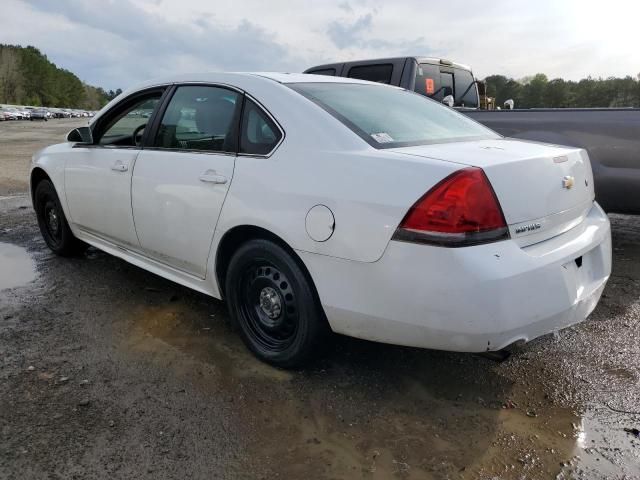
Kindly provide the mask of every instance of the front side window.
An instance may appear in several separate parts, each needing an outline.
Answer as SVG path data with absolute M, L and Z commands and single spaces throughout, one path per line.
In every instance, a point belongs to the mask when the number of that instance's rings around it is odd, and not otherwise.
M 132 147 L 141 145 L 143 132 L 151 115 L 157 106 L 161 96 L 162 92 L 158 91 L 142 97 L 135 100 L 127 106 L 112 118 L 108 120 L 104 127 L 99 129 L 104 133 L 98 132 L 97 141 L 98 145 L 111 146 L 127 146 Z
M 378 83 L 390 84 L 392 75 L 393 68 L 393 64 L 380 64 L 376 65 L 365 65 L 352 67 L 349 71 L 348 77 L 353 78 L 370 81 Z
M 164 114 L 155 139 L 154 146 L 160 148 L 190 150 L 198 150 L 216 152 L 235 152 L 235 114 L 239 104 L 240 95 L 236 92 L 222 87 L 204 86 L 182 86 L 177 88 Z
M 268 115 L 250 99 L 246 97 L 242 122 L 240 140 L 240 153 L 258 155 L 265 155 L 271 152 L 280 141 L 282 137 L 282 133 Z
M 403 89 L 379 85 L 334 83 L 300 83 L 288 85 L 294 90 L 316 103 L 330 113 L 375 148 L 388 148 L 458 141 L 501 138 L 498 134 L 461 114 L 437 102 Z

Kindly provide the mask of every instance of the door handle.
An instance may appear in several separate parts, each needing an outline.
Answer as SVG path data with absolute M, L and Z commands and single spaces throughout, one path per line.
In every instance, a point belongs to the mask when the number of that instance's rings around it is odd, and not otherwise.
M 208 170 L 202 174 L 199 178 L 200 181 L 209 183 L 220 184 L 225 184 L 228 182 L 228 178 L 222 175 L 217 174 L 214 170 Z
M 121 172 L 125 172 L 128 170 L 128 166 L 121 161 L 117 161 L 112 165 L 111 170 Z

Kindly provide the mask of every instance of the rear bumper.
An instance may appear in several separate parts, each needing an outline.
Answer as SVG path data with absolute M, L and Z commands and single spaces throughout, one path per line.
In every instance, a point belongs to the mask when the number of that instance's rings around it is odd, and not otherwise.
M 595 204 L 584 221 L 569 231 L 546 241 L 522 248 L 511 240 L 484 245 L 453 249 L 391 241 L 380 261 L 372 263 L 356 262 L 303 252 L 298 252 L 310 271 L 331 327 L 335 332 L 380 342 L 445 350 L 475 352 L 500 349 L 519 340 L 526 341 L 584 320 L 596 306 L 611 271 L 611 237 L 608 216 Z

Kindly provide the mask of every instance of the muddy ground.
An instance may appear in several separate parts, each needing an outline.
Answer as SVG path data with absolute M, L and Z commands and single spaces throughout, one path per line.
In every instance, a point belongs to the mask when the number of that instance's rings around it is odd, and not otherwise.
M 44 123 L 0 122 L 0 283 L 0 479 L 67 479 L 122 478 L 151 479 L 273 478 L 292 479 L 457 479 L 640 478 L 640 439 L 624 430 L 640 427 L 640 218 L 612 215 L 615 269 L 599 306 L 584 324 L 518 347 L 503 364 L 472 355 L 420 350 L 370 343 L 337 336 L 332 339 L 326 357 L 304 371 L 284 372 L 261 364 L 248 353 L 227 322 L 225 304 L 179 286 L 91 248 L 83 258 L 60 259 L 49 252 L 39 234 L 26 190 L 29 157 L 37 149 L 58 139 L 81 121 L 61 120 Z

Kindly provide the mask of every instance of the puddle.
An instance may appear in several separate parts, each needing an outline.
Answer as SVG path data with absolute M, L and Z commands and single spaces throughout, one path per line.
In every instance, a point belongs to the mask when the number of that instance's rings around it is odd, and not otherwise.
M 130 315 L 134 333 L 125 339 L 125 348 L 164 364 L 177 377 L 192 380 L 192 386 L 210 394 L 233 397 L 236 420 L 247 429 L 252 458 L 263 459 L 266 471 L 284 478 L 438 479 L 443 478 L 531 479 L 618 478 L 621 474 L 633 479 L 640 475 L 640 441 L 623 431 L 639 419 L 610 412 L 606 407 L 589 407 L 582 415 L 569 408 L 554 407 L 532 397 L 524 383 L 509 381 L 496 373 L 498 367 L 462 355 L 408 350 L 343 340 L 348 355 L 334 354 L 323 368 L 299 372 L 288 372 L 272 368 L 254 359 L 227 323 L 223 305 L 200 303 L 186 303 L 181 300 L 135 307 Z M 629 373 L 618 368 L 610 373 L 628 379 Z M 521 404 L 508 402 L 515 397 Z
M 173 302 L 166 305 L 151 305 L 138 307 L 134 310 L 133 317 L 137 330 L 135 335 L 127 340 L 131 346 L 138 350 L 158 349 L 159 345 L 153 345 L 152 338 L 178 350 L 195 361 L 211 366 L 214 370 L 219 381 L 223 383 L 231 379 L 255 376 L 273 380 L 288 380 L 292 375 L 288 372 L 273 368 L 256 360 L 246 349 L 239 338 L 224 321 L 224 313 L 219 314 L 221 318 L 217 319 L 216 314 L 212 314 L 204 308 L 194 308 L 179 302 Z M 224 312 L 224 305 L 220 308 Z
M 639 425 L 640 415 L 617 414 L 611 412 L 605 407 L 590 407 L 576 425 L 576 443 L 574 451 L 575 456 L 569 466 L 586 478 L 640 478 L 640 439 L 626 432 L 624 428 L 630 428 Z M 570 475 L 562 478 L 572 478 Z
M 35 263 L 31 257 L 24 248 L 14 245 L 0 242 L 0 290 L 21 286 L 30 282 L 36 277 L 36 268 Z

